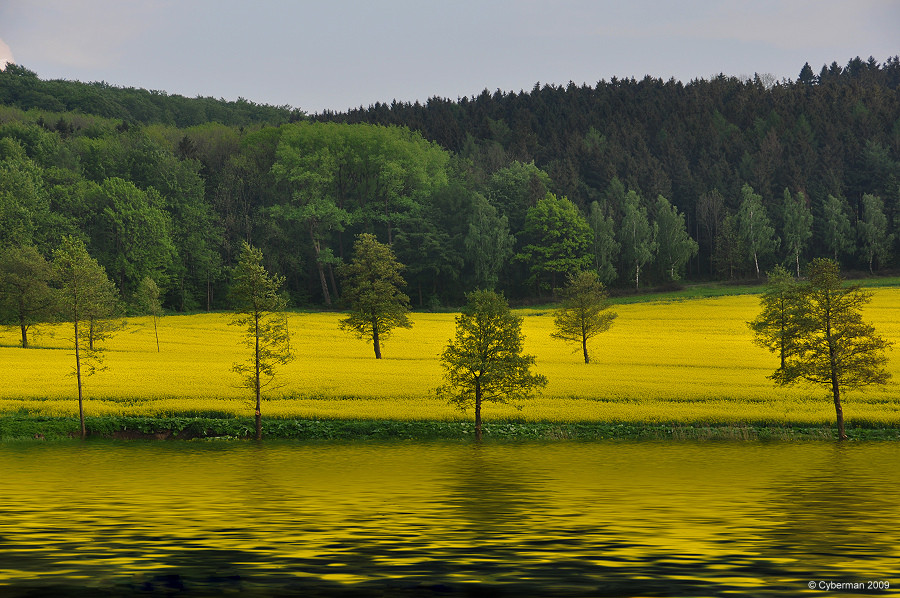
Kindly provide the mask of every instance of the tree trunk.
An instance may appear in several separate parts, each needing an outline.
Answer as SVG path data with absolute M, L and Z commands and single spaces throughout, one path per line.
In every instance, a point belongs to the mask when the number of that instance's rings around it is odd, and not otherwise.
M 255 414 L 256 436 L 257 441 L 261 440 L 261 399 L 260 376 L 260 345 L 259 314 L 255 314 L 255 387 L 256 403 Z
M 331 306 L 331 300 L 327 284 L 323 265 L 320 259 L 320 245 L 315 235 L 313 226 L 311 225 L 309 230 L 316 256 L 316 262 L 323 294 L 323 297 L 326 305 Z
M 838 378 L 836 353 L 832 336 L 831 323 L 831 303 L 829 300 L 827 309 L 828 311 L 826 326 L 826 339 L 829 347 L 830 367 L 830 375 L 838 429 L 839 435 L 839 440 L 845 440 L 848 438 L 844 429 L 844 421 L 840 397 L 840 386 Z
M 381 359 L 382 357 L 380 347 L 379 333 L 378 329 L 377 324 L 373 326 L 373 343 L 376 359 Z
M 327 285 L 324 269 L 322 263 L 317 261 L 317 266 L 324 299 L 326 305 L 331 306 L 331 300 Z
M 582 345 L 585 364 L 589 364 L 589 358 L 586 341 L 587 340 L 585 336 L 582 336 Z
M 81 429 L 81 438 L 82 440 L 86 439 L 86 430 L 83 407 L 83 397 L 81 373 L 80 362 L 79 339 L 77 308 L 76 307 L 74 321 L 75 343 L 76 373 L 78 393 L 79 414 Z
M 337 285 L 335 279 L 333 266 L 330 262 L 328 265 L 329 276 L 331 284 L 333 297 L 337 300 L 339 300 L 340 296 Z
M 848 438 L 845 432 L 844 425 L 844 421 L 840 397 L 840 391 L 835 374 L 832 372 L 832 386 L 837 423 L 839 435 L 839 440 L 847 440 Z
M 482 443 L 482 427 L 481 412 L 482 392 L 480 384 L 480 380 L 476 379 L 475 394 L 475 428 L 476 438 L 475 436 L 476 443 Z
M 27 332 L 28 326 L 23 323 L 20 324 L 21 332 L 21 341 L 23 350 L 28 348 L 28 343 Z
M 160 352 L 160 348 L 158 336 L 157 321 L 157 316 L 153 315 L 154 330 L 155 334 L 156 342 L 158 353 Z

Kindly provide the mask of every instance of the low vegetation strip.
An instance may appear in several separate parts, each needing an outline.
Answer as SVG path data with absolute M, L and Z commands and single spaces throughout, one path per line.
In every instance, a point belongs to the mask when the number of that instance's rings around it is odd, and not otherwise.
M 625 424 L 588 422 L 561 423 L 511 422 L 484 423 L 484 438 L 499 440 L 651 440 L 658 439 L 693 440 L 832 440 L 837 438 L 837 430 L 831 426 L 741 424 L 719 425 L 691 425 L 674 422 L 646 424 L 636 423 Z M 469 422 L 361 420 L 267 420 L 262 421 L 263 438 L 271 439 L 314 441 L 472 440 L 475 425 Z M 143 440 L 187 440 L 252 439 L 255 434 L 254 418 L 161 417 L 91 417 L 87 421 L 88 437 L 96 439 Z M 53 418 L 18 416 L 2 416 L 0 420 L 0 442 L 31 441 L 55 441 L 78 438 L 81 433 L 77 417 Z M 860 426 L 849 426 L 850 437 L 856 440 L 887 440 L 900 441 L 900 426 L 891 428 Z

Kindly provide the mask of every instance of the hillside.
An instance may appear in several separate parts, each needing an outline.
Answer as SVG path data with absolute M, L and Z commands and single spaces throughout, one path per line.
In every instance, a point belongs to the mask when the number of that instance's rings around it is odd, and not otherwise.
M 383 103 L 345 113 L 303 114 L 299 109 L 182 96 L 106 84 L 42 80 L 27 68 L 12 65 L 0 73 L 0 248 L 26 243 L 48 256 L 64 234 L 82 237 L 129 301 L 143 276 L 152 276 L 165 288 L 167 308 L 181 310 L 226 307 L 230 265 L 243 239 L 262 248 L 269 269 L 284 275 L 294 304 L 323 305 L 327 294 L 340 297 L 339 263 L 349 260 L 353 237 L 365 230 L 390 243 L 404 264 L 409 296 L 418 305 L 460 304 L 464 291 L 494 285 L 512 298 L 526 300 L 550 296 L 573 268 L 596 268 L 608 286 L 626 289 L 702 280 L 754 279 L 779 262 L 800 269 L 813 256 L 837 257 L 846 268 L 876 273 L 897 266 L 900 213 L 900 60 L 895 56 L 882 63 L 858 59 L 813 70 L 807 63 L 794 81 L 746 80 L 723 76 L 686 82 L 650 78 L 601 81 L 594 86 L 535 85 L 529 92 L 488 92 L 455 100 L 432 98 L 423 104 Z

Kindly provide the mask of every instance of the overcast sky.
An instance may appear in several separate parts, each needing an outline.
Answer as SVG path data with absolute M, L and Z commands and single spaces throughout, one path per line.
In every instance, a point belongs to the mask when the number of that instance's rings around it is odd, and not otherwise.
M 652 76 L 688 81 L 718 74 L 750 76 L 757 72 L 795 80 L 805 61 L 816 71 L 836 60 L 842 66 L 855 56 L 881 61 L 900 53 L 900 0 L 552 0 L 364 0 L 0 0 L 0 63 L 9 60 L 35 71 L 42 78 L 105 82 L 191 96 L 209 96 L 297 107 L 309 113 L 330 109 L 339 111 L 380 101 L 423 101 L 434 95 L 453 99 L 480 94 L 481 90 L 528 91 L 537 83 L 593 85 L 601 79 Z

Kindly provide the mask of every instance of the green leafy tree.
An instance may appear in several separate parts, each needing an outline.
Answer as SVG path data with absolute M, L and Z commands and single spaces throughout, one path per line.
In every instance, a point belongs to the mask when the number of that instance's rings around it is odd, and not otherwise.
M 487 197 L 492 205 L 496 206 L 503 215 L 507 216 L 510 229 L 514 232 L 524 230 L 526 221 L 527 210 L 535 205 L 541 199 L 545 197 L 551 186 L 551 181 L 548 174 L 536 166 L 533 162 L 525 163 L 516 161 L 504 168 L 498 170 L 492 174 L 488 183 Z
M 564 291 L 562 306 L 554 312 L 555 331 L 552 336 L 561 340 L 580 344 L 586 364 L 589 363 L 588 340 L 609 329 L 617 314 L 609 310 L 608 295 L 603 285 L 596 273 L 589 271 L 582 271 L 569 276 L 568 285 Z
M 464 240 L 464 244 L 468 258 L 473 267 L 475 284 L 481 288 L 494 289 L 498 283 L 500 272 L 513 253 L 515 238 L 510 234 L 507 217 L 501 214 L 483 197 L 478 195 L 469 218 L 468 232 Z
M 401 273 L 404 266 L 398 262 L 390 247 L 379 242 L 371 233 L 361 233 L 354 244 L 354 256 L 351 262 L 342 266 L 340 271 L 344 279 L 344 297 L 351 307 L 349 315 L 340 321 L 341 329 L 350 331 L 363 340 L 372 339 L 376 359 L 382 359 L 381 344 L 395 327 L 411 328 L 412 324 L 408 316 L 410 299 L 399 289 L 406 285 Z
M 289 203 L 274 206 L 268 211 L 274 220 L 284 220 L 297 223 L 303 233 L 308 236 L 314 250 L 315 260 L 324 301 L 326 305 L 331 305 L 332 301 L 326 277 L 326 266 L 330 273 L 336 260 L 329 244 L 332 232 L 342 232 L 349 219 L 349 214 L 337 205 L 334 197 L 336 164 L 335 147 L 340 142 L 327 137 L 315 143 L 309 137 L 300 134 L 305 131 L 312 132 L 304 127 L 290 129 L 282 139 L 278 149 L 278 159 L 271 169 L 277 180 L 286 182 L 291 186 L 292 197 Z M 325 134 L 329 129 L 322 129 L 318 133 Z M 302 151 L 307 145 L 311 145 L 306 152 Z M 337 289 L 333 286 L 332 290 L 336 295 Z
M 812 213 L 807 203 L 805 194 L 801 192 L 792 195 L 789 190 L 785 187 L 783 210 L 784 225 L 783 236 L 789 259 L 795 263 L 796 269 L 796 276 L 800 278 L 800 257 L 806 245 L 812 236 Z
M 784 369 L 797 335 L 795 312 L 798 304 L 799 292 L 798 283 L 783 266 L 778 265 L 768 274 L 766 287 L 760 299 L 761 312 L 749 325 L 757 344 L 779 355 L 780 361 L 779 371 Z
M 255 397 L 256 440 L 261 440 L 261 399 L 262 389 L 270 385 L 275 379 L 277 366 L 284 365 L 292 359 L 290 350 L 285 298 L 280 292 L 284 280 L 281 276 L 269 274 L 262 264 L 262 252 L 244 242 L 234 273 L 230 295 L 235 315 L 230 324 L 244 327 L 245 345 L 253 352 L 246 361 L 234 364 L 232 370 L 241 377 L 241 387 L 253 390 Z
M 617 280 L 617 274 L 615 266 L 622 248 L 615 238 L 615 222 L 612 216 L 605 215 L 604 210 L 596 200 L 590 204 L 587 220 L 593 232 L 592 254 L 594 261 L 594 269 L 598 272 L 599 278 L 606 286 Z
M 742 187 L 742 199 L 738 215 L 739 232 L 744 246 L 748 253 L 749 258 L 753 261 L 757 278 L 760 278 L 760 259 L 772 254 L 778 247 L 779 241 L 767 215 L 760 195 L 755 193 L 750 185 L 746 184 Z
M 867 261 L 870 273 L 874 273 L 873 268 L 873 261 L 877 258 L 882 265 L 889 258 L 890 248 L 894 238 L 892 234 L 888 232 L 888 220 L 885 214 L 883 201 L 878 197 L 871 194 L 864 194 L 862 198 L 862 215 L 856 226 L 861 243 L 860 250 L 863 256 Z
M 86 437 L 83 403 L 83 377 L 89 376 L 103 368 L 98 342 L 108 337 L 101 332 L 103 322 L 113 316 L 118 299 L 115 287 L 106 274 L 105 269 L 89 255 L 82 241 L 65 236 L 59 247 L 54 251 L 52 264 L 53 276 L 58 287 L 57 305 L 61 319 L 73 323 L 73 336 L 75 364 L 75 376 L 77 381 L 79 412 L 82 440 Z M 85 323 L 90 329 L 85 332 Z
M 646 208 L 642 204 L 640 195 L 631 189 L 626 195 L 623 211 L 623 217 L 619 229 L 619 240 L 622 251 L 622 259 L 628 270 L 633 273 L 635 288 L 639 288 L 641 269 L 650 261 L 657 246 L 654 240 L 655 234 L 655 226 L 651 224 L 648 218 Z
M 137 305 L 141 313 L 151 316 L 154 328 L 157 351 L 160 352 L 160 347 L 158 333 L 158 320 L 163 314 L 163 310 L 161 302 L 161 292 L 155 281 L 150 276 L 145 276 L 142 280 L 139 286 L 135 297 Z
M 528 242 L 516 258 L 528 264 L 531 274 L 531 280 L 537 283 L 540 290 L 542 277 L 549 274 L 551 290 L 555 290 L 558 276 L 589 268 L 592 262 L 591 249 L 593 233 L 590 227 L 575 205 L 565 197 L 559 198 L 550 192 L 527 212 L 523 236 Z
M 656 212 L 656 229 L 657 261 L 662 269 L 666 272 L 670 280 L 677 280 L 681 277 L 684 268 L 688 261 L 699 252 L 699 244 L 688 234 L 685 222 L 685 216 L 663 196 L 659 195 L 657 199 Z
M 847 214 L 849 207 L 844 199 L 829 195 L 823 205 L 824 221 L 823 239 L 825 246 L 833 256 L 835 262 L 842 255 L 852 252 L 854 247 L 853 232 L 850 220 Z
M 817 258 L 809 265 L 808 282 L 799 289 L 795 306 L 790 312 L 791 329 L 789 350 L 784 365 L 770 376 L 778 385 L 788 385 L 803 381 L 829 388 L 834 405 L 840 439 L 846 439 L 841 398 L 842 392 L 874 384 L 887 384 L 891 374 L 884 368 L 888 361 L 885 352 L 892 343 L 877 335 L 873 327 L 862 320 L 862 308 L 872 299 L 872 294 L 855 286 L 845 287 L 837 263 L 831 260 Z
M 444 370 L 444 384 L 437 389 L 437 395 L 462 409 L 475 406 L 476 441 L 480 442 L 482 437 L 482 421 L 481 414 L 483 402 L 516 403 L 527 399 L 548 383 L 546 377 L 530 372 L 535 360 L 533 356 L 523 354 L 524 336 L 521 330 L 522 318 L 513 314 L 503 296 L 491 290 L 476 290 L 467 295 L 468 303 L 456 320 L 455 339 L 450 342 L 441 355 L 441 363 Z
M 53 294 L 49 284 L 51 273 L 50 265 L 33 245 L 0 249 L 0 324 L 19 326 L 22 348 L 29 348 L 28 331 L 35 324 L 48 321 L 52 317 L 53 301 Z
M 719 226 L 719 231 L 716 237 L 713 258 L 717 273 L 720 277 L 732 280 L 743 270 L 742 265 L 744 261 L 745 249 L 737 227 L 736 216 L 728 213 Z
M 170 220 L 164 208 L 164 200 L 153 187 L 146 193 L 132 183 L 120 178 L 105 179 L 97 190 L 93 206 L 97 214 L 91 237 L 96 240 L 98 259 L 115 278 L 126 298 L 130 298 L 136 291 L 142 279 L 147 275 L 161 281 L 173 266 L 176 256 L 175 246 L 172 241 Z

